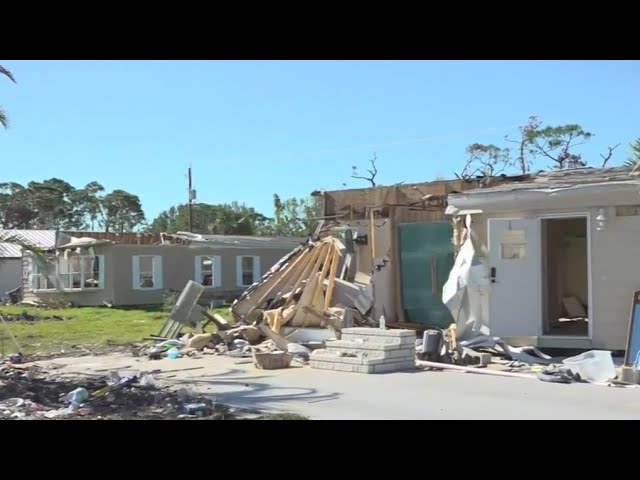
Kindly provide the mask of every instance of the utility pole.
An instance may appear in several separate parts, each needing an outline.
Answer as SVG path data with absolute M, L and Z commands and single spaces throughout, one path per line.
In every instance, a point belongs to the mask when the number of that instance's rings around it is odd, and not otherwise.
M 192 174 L 191 167 L 189 167 L 188 172 L 188 213 L 189 228 L 189 232 L 192 233 L 192 200 L 193 196 L 192 183 Z

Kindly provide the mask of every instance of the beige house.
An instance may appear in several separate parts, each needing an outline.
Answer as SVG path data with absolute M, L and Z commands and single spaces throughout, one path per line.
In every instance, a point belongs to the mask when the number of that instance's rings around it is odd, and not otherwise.
M 205 285 L 206 290 L 201 300 L 205 302 L 233 300 L 258 279 L 282 257 L 296 247 L 302 240 L 294 238 L 278 238 L 180 234 L 176 235 L 163 235 L 161 243 L 154 245 L 116 244 L 106 239 L 82 238 L 60 235 L 56 249 L 50 254 L 47 266 L 28 252 L 23 256 L 23 294 L 25 300 L 63 299 L 77 306 L 101 305 L 106 302 L 115 306 L 162 304 L 166 291 L 181 291 L 189 279 Z
M 487 293 L 486 297 L 490 335 L 504 338 L 513 345 L 525 344 L 551 348 L 572 348 L 625 350 L 633 292 L 640 289 L 640 180 L 623 168 L 601 169 L 585 168 L 541 173 L 515 183 L 448 195 L 448 214 L 471 219 L 471 228 L 488 249 Z

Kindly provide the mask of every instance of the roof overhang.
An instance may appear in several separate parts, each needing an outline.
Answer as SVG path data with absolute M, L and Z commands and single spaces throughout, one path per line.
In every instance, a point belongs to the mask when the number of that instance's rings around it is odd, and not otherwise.
M 636 180 L 626 181 L 588 184 L 583 184 L 558 188 L 539 188 L 504 190 L 498 191 L 487 189 L 487 191 L 473 190 L 468 193 L 450 194 L 448 198 L 448 207 L 445 214 L 456 215 L 526 210 L 581 208 L 586 208 L 622 205 L 630 203 L 640 203 L 640 181 Z

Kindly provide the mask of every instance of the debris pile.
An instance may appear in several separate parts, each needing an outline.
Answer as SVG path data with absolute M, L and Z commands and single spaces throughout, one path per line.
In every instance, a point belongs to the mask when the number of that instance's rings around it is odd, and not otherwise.
M 56 375 L 45 371 L 36 365 L 17 365 L 5 364 L 0 366 L 0 418 L 7 419 L 195 419 L 236 419 L 242 415 L 255 413 L 217 404 L 208 397 L 200 397 L 185 389 L 174 391 L 157 387 L 154 375 L 158 376 L 162 373 L 124 372 L 111 371 L 108 376 L 88 379 L 84 377 Z
M 48 320 L 54 320 L 61 321 L 68 320 L 71 318 L 64 317 L 57 315 L 43 315 L 37 314 L 33 315 L 28 313 L 26 310 L 18 314 L 10 314 L 4 313 L 3 317 L 6 322 L 21 322 L 32 323 L 37 321 Z
M 257 325 L 263 322 L 274 332 L 288 337 L 298 329 L 299 343 L 314 340 L 321 342 L 330 338 L 339 338 L 343 328 L 375 324 L 369 316 L 374 305 L 371 285 L 363 285 L 346 281 L 349 265 L 345 258 L 346 248 L 339 238 L 331 235 L 323 238 L 310 239 L 282 259 L 259 281 L 253 285 L 233 304 L 231 311 L 236 319 L 247 324 Z

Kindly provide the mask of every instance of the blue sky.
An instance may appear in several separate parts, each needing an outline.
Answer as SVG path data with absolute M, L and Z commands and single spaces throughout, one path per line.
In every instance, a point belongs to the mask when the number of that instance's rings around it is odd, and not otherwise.
M 272 215 L 272 195 L 277 192 L 282 197 L 305 196 L 316 189 L 356 188 L 367 184 L 350 178 L 352 164 L 364 169 L 374 152 L 378 155 L 379 183 L 426 181 L 438 177 L 450 177 L 464 165 L 464 148 L 473 142 L 503 144 L 504 134 L 514 134 L 530 115 L 537 115 L 547 124 L 578 123 L 596 135 L 582 150 L 586 159 L 597 161 L 608 146 L 622 142 L 611 163 L 620 163 L 628 152 L 628 143 L 640 136 L 640 61 L 28 61 L 0 60 L 15 75 L 18 85 L 0 77 L 0 103 L 10 116 L 10 129 L 0 132 L 1 181 L 25 182 L 53 177 L 63 178 L 78 188 L 95 179 L 109 190 L 120 188 L 139 195 L 148 218 L 186 199 L 186 170 L 191 164 L 199 201 L 211 203 L 239 201 Z

